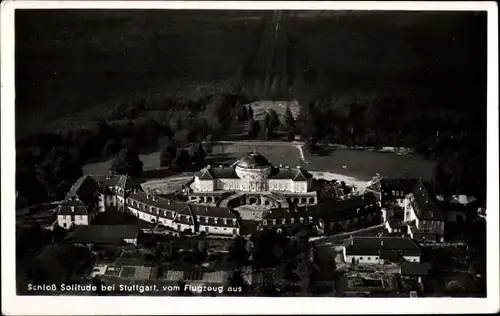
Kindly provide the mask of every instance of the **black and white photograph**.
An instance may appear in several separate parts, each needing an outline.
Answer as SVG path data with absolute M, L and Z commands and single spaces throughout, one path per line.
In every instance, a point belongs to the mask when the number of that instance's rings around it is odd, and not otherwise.
M 377 301 L 382 310 L 393 311 L 389 303 L 406 298 L 400 312 L 418 312 L 429 298 L 444 300 L 440 311 L 464 312 L 452 298 L 471 299 L 469 311 L 498 311 L 498 210 L 498 60 L 497 5 L 489 2 L 462 2 L 455 11 L 452 2 L 436 7 L 406 3 L 364 8 L 361 2 L 336 6 L 332 3 L 251 2 L 119 2 L 81 1 L 73 6 L 72 1 L 9 1 L 9 14 L 2 3 L 2 290 L 9 288 L 12 298 L 1 301 L 3 314 L 48 313 L 78 314 L 87 313 L 189 313 L 193 310 L 218 314 L 238 311 L 236 298 L 245 302 L 245 311 L 294 313 L 291 304 L 299 314 L 345 312 L 346 304 L 354 311 Z M 273 307 L 266 311 L 264 298 L 280 298 Z M 83 311 L 71 299 L 76 297 L 87 302 Z M 183 304 L 169 311 L 169 299 Z M 137 296 L 138 301 L 116 301 Z

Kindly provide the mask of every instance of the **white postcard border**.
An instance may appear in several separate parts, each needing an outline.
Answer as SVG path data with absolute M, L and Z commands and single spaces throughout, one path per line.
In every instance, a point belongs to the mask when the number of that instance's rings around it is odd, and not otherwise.
M 499 246 L 498 127 L 498 10 L 495 2 L 297 2 L 185 1 L 6 1 L 1 3 L 1 149 L 1 168 L 2 244 L 2 313 L 9 315 L 71 315 L 94 314 L 219 314 L 346 314 L 441 313 L 493 313 L 499 311 Z M 471 11 L 480 10 L 488 12 L 488 64 L 487 173 L 487 207 L 488 211 L 487 230 L 487 298 L 295 298 L 268 298 L 252 297 L 244 298 L 222 297 L 213 298 L 203 297 L 66 297 L 15 296 L 15 212 L 15 184 L 14 45 L 14 10 L 22 8 L 53 9 L 57 8 L 164 9 L 220 9 L 243 10 L 251 9 L 350 10 L 400 10 Z

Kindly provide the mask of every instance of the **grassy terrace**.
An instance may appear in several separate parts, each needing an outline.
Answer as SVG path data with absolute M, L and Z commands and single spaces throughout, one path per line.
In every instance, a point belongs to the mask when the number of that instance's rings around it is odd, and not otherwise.
M 400 156 L 393 154 L 345 149 L 327 149 L 323 155 L 305 155 L 311 162 L 307 164 L 302 162 L 299 151 L 294 145 L 282 146 L 271 145 L 256 141 L 254 146 L 246 142 L 242 144 L 236 142 L 220 144 L 213 146 L 213 152 L 205 158 L 206 164 L 216 165 L 221 164 L 230 164 L 234 162 L 246 153 L 255 150 L 263 155 L 275 165 L 288 165 L 292 167 L 301 166 L 312 171 L 325 171 L 354 177 L 364 180 L 369 180 L 377 173 L 393 177 L 421 177 L 428 180 L 432 180 L 434 163 L 415 156 Z M 111 160 L 84 165 L 84 173 L 97 174 L 108 174 Z M 151 170 L 159 168 L 159 151 L 147 154 L 140 155 L 145 170 Z

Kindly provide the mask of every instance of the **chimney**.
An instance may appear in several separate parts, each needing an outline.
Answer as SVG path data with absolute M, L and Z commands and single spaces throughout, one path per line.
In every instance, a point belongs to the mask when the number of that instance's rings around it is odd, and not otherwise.
M 171 204 L 171 200 L 169 200 L 171 199 L 167 200 L 167 204 L 170 205 Z
M 207 165 L 206 168 L 208 171 L 211 167 L 211 165 Z
M 71 212 L 73 212 L 74 214 L 75 208 L 74 210 L 74 206 L 71 206 Z
M 384 241 L 382 240 L 380 245 L 381 245 L 382 248 L 384 245 Z

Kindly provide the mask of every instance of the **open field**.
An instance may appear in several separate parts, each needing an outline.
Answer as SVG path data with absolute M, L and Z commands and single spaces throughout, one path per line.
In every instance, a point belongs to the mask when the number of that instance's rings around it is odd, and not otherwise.
M 351 176 L 363 180 L 370 180 L 378 173 L 382 175 L 396 178 L 415 177 L 421 177 L 425 180 L 433 180 L 433 170 L 435 163 L 431 161 L 423 159 L 417 156 L 401 155 L 386 153 L 373 152 L 361 150 L 355 150 L 339 148 L 329 148 L 325 156 L 306 154 L 306 158 L 312 162 L 303 166 L 312 170 L 321 170 Z
M 87 164 L 83 166 L 83 172 L 86 174 L 93 174 L 97 175 L 108 174 L 111 163 L 113 159 L 104 161 Z M 159 152 L 150 153 L 139 155 L 140 159 L 143 163 L 143 170 L 152 170 L 160 168 Z
M 253 145 L 251 141 L 240 143 L 220 143 L 212 147 L 214 151 L 205 158 L 205 164 L 217 165 L 222 164 L 232 164 L 248 152 L 258 151 L 274 165 L 287 165 L 291 167 L 300 166 L 311 171 L 320 171 L 333 173 L 339 175 L 338 180 L 343 180 L 342 176 L 353 178 L 363 181 L 371 180 L 377 173 L 395 178 L 400 177 L 421 177 L 425 180 L 433 180 L 433 174 L 434 162 L 423 159 L 417 156 L 408 156 L 385 153 L 372 152 L 359 150 L 342 149 L 328 150 L 328 154 L 323 156 L 313 155 L 306 155 L 310 162 L 306 164 L 301 161 L 299 151 L 294 145 L 283 143 L 279 146 L 273 143 L 257 142 Z M 88 164 L 83 167 L 84 173 L 95 174 L 108 174 L 111 160 Z M 140 155 L 145 170 L 154 170 L 159 168 L 159 152 Z M 322 173 L 313 173 L 317 176 L 324 177 Z
M 245 142 L 241 144 L 237 143 L 224 143 L 213 146 L 213 152 L 204 159 L 209 162 L 213 161 L 214 165 L 218 163 L 225 164 L 232 163 L 239 159 L 244 155 L 255 150 L 257 152 L 261 154 L 265 157 L 274 165 L 287 165 L 291 167 L 295 167 L 301 165 L 301 158 L 298 149 L 292 145 L 286 146 L 267 145 L 263 142 L 255 142 L 255 146 L 250 142 Z

